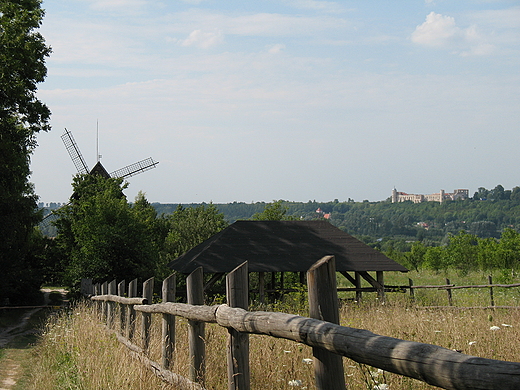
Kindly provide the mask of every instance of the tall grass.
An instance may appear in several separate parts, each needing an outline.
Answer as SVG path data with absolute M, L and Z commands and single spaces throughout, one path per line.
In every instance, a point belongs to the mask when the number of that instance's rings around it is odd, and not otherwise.
M 104 330 L 99 318 L 89 305 L 82 304 L 72 310 L 53 317 L 46 326 L 45 333 L 40 342 L 33 351 L 31 359 L 32 372 L 30 382 L 23 388 L 36 389 L 175 389 L 170 385 L 162 382 L 129 355 L 125 347 L 118 343 L 114 335 Z M 349 300 L 341 307 L 341 325 L 369 330 L 377 334 L 438 345 L 470 355 L 501 360 L 520 361 L 520 351 L 517 347 L 520 336 L 520 310 L 497 309 L 493 310 L 473 309 L 424 309 L 411 305 L 406 294 L 391 294 L 384 305 L 365 294 L 367 299 L 360 304 Z M 311 348 L 302 344 L 266 336 L 250 335 L 251 384 L 253 389 L 314 389 L 314 377 Z M 345 358 L 344 362 L 346 379 L 349 389 L 365 389 L 384 388 L 383 384 L 388 385 L 388 389 L 433 389 L 433 387 L 418 381 L 358 364 Z M 206 324 L 206 388 L 211 389 L 227 389 L 226 352 L 227 330 L 215 324 Z M 186 319 L 176 318 L 176 350 L 173 371 L 185 376 L 189 374 L 187 335 L 188 325 Z M 154 315 L 150 358 L 156 361 L 161 360 L 160 315 Z M 265 309 L 301 313 L 301 292 Z M 136 340 L 140 337 L 138 324 Z M 491 330 L 491 326 L 498 326 L 498 330 Z

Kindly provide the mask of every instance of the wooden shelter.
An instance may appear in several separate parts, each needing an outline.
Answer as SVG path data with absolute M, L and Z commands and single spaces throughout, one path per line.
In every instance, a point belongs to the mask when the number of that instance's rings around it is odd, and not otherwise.
M 326 221 L 319 220 L 315 221 L 237 221 L 168 264 L 170 268 L 184 274 L 189 274 L 199 267 L 206 273 L 214 274 L 214 281 L 246 261 L 250 272 L 258 272 L 260 280 L 260 291 L 263 287 L 263 279 L 266 272 L 275 273 L 281 272 L 281 287 L 283 288 L 283 272 L 300 272 L 302 283 L 304 273 L 317 261 L 327 255 L 335 255 L 336 269 L 355 285 L 354 289 L 361 289 L 361 277 L 372 285 L 373 290 L 382 294 L 384 290 L 383 271 L 407 272 L 409 270 L 335 226 Z M 376 279 L 369 275 L 370 270 L 376 272 Z

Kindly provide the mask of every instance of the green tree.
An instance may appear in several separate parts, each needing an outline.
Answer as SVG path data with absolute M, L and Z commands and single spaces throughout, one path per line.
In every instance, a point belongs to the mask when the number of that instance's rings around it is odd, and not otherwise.
M 256 213 L 251 217 L 251 220 L 257 220 L 255 221 L 266 220 L 294 220 L 294 217 L 286 215 L 288 210 L 287 206 L 283 205 L 283 200 L 278 200 L 271 203 L 266 204 L 265 208 L 262 212 Z
M 152 276 L 156 273 L 161 243 L 158 234 L 161 230 L 156 224 L 155 211 L 145 199 L 143 193 L 139 195 L 134 205 L 129 204 L 122 191 L 126 188 L 121 179 L 107 178 L 96 175 L 76 175 L 73 184 L 74 192 L 70 204 L 59 210 L 60 219 L 56 223 L 58 230 L 57 241 L 64 252 L 69 254 L 70 261 L 66 261 L 64 277 L 66 284 L 72 288 L 77 288 L 82 278 L 91 278 L 98 282 L 113 279 L 124 279 L 128 281 L 138 277 L 144 279 Z
M 37 84 L 43 81 L 46 75 L 45 59 L 50 53 L 50 48 L 46 46 L 43 38 L 36 30 L 40 27 L 44 13 L 40 6 L 40 0 L 10 1 L 0 1 L 0 234 L 1 238 L 0 243 L 0 305 L 8 300 L 12 303 L 23 303 L 33 298 L 39 290 L 41 277 L 37 255 L 32 252 L 39 241 L 34 236 L 33 229 L 41 217 L 37 211 L 37 197 L 34 192 L 33 185 L 28 182 L 30 157 L 36 145 L 36 133 L 50 130 L 49 120 L 51 111 L 36 97 Z
M 172 271 L 165 267 L 169 262 L 173 260 L 227 227 L 228 223 L 224 220 L 224 215 L 212 204 L 193 207 L 184 207 L 180 204 L 173 214 L 166 217 L 168 232 L 164 244 L 162 255 L 163 274 Z

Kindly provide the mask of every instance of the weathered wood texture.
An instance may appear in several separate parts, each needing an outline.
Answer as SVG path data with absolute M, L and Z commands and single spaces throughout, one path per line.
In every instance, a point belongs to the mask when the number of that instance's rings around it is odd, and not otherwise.
M 142 324 L 141 328 L 142 336 L 142 345 L 144 350 L 147 351 L 149 347 L 150 343 L 151 335 L 151 322 L 152 318 L 150 313 L 142 313 Z M 148 302 L 152 302 L 153 297 L 154 279 L 153 277 L 143 282 L 143 298 L 147 299 Z
M 157 363 L 148 358 L 145 354 L 143 349 L 132 343 L 124 337 L 117 335 L 117 339 L 131 351 L 132 356 L 138 360 L 152 371 L 153 371 L 156 376 L 167 382 L 172 384 L 181 390 L 205 390 L 202 386 L 193 382 L 186 378 L 163 368 Z
M 313 265 L 307 272 L 307 279 L 310 317 L 335 324 L 339 324 L 339 314 L 338 299 L 336 285 L 335 260 L 333 256 L 326 256 Z M 314 366 L 316 385 L 317 389 L 344 390 L 345 386 L 344 370 L 341 356 L 318 347 L 313 347 Z
M 189 320 L 188 338 L 190 362 L 190 379 L 195 382 L 202 384 L 204 384 L 205 378 L 205 322 L 194 320 Z M 186 278 L 187 292 L 187 298 L 188 304 L 195 305 L 204 305 L 204 297 L 203 292 L 204 288 L 203 273 L 202 267 L 198 267 Z
M 216 312 L 216 318 L 219 325 L 232 328 L 242 332 L 261 334 L 292 340 L 330 351 L 371 366 L 424 381 L 430 384 L 448 389 L 464 389 L 511 390 L 520 388 L 520 363 L 507 362 L 470 356 L 433 345 L 407 341 L 378 335 L 368 331 L 345 327 L 318 320 L 281 313 L 263 312 L 250 312 L 221 305 Z
M 167 370 L 173 366 L 173 361 L 175 342 L 175 316 L 167 313 L 162 313 L 162 367 Z M 162 282 L 162 303 L 175 302 L 176 290 L 176 275 L 172 274 Z
M 249 335 L 232 328 L 228 328 L 227 358 L 228 380 L 228 390 L 248 390 L 250 386 L 249 349 Z M 229 306 L 237 308 L 247 309 L 249 304 L 248 289 L 248 269 L 247 262 L 243 263 L 226 276 L 226 294 Z
M 105 295 L 99 295 L 93 296 L 92 295 L 91 300 L 96 301 L 102 301 L 107 302 L 107 301 L 119 303 L 129 305 L 146 305 L 149 301 L 145 298 L 128 298 L 122 297 L 115 295 L 111 295 L 107 294 Z

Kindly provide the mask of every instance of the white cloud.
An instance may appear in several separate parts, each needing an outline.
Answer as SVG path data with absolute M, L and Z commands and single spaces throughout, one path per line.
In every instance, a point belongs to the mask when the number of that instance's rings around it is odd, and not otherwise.
M 268 52 L 271 54 L 275 54 L 279 53 L 285 49 L 287 47 L 283 44 L 276 44 L 271 46 L 270 45 Z
M 90 7 L 95 10 L 129 10 L 139 8 L 146 5 L 146 1 L 142 0 L 87 0 L 91 3 Z
M 288 0 L 287 3 L 296 8 L 313 10 L 334 13 L 341 12 L 345 9 L 341 5 L 336 2 L 328 1 L 306 0 Z
M 454 18 L 449 16 L 438 14 L 431 12 L 426 18 L 425 22 L 417 27 L 411 36 L 412 42 L 421 45 L 452 50 L 453 52 L 462 56 L 480 55 L 491 55 L 497 47 L 488 41 L 488 37 L 480 31 L 476 25 L 472 25 L 464 29 L 457 26 Z
M 183 46 L 194 46 L 205 49 L 215 46 L 223 42 L 223 35 L 219 32 L 204 32 L 201 30 L 195 30 L 191 32 L 187 39 L 183 40 L 181 44 Z
M 423 24 L 419 25 L 411 36 L 412 42 L 423 45 L 439 47 L 449 45 L 456 37 L 460 33 L 460 29 L 456 25 L 455 18 L 438 14 L 432 11 L 431 13 L 427 15 L 426 20 Z

